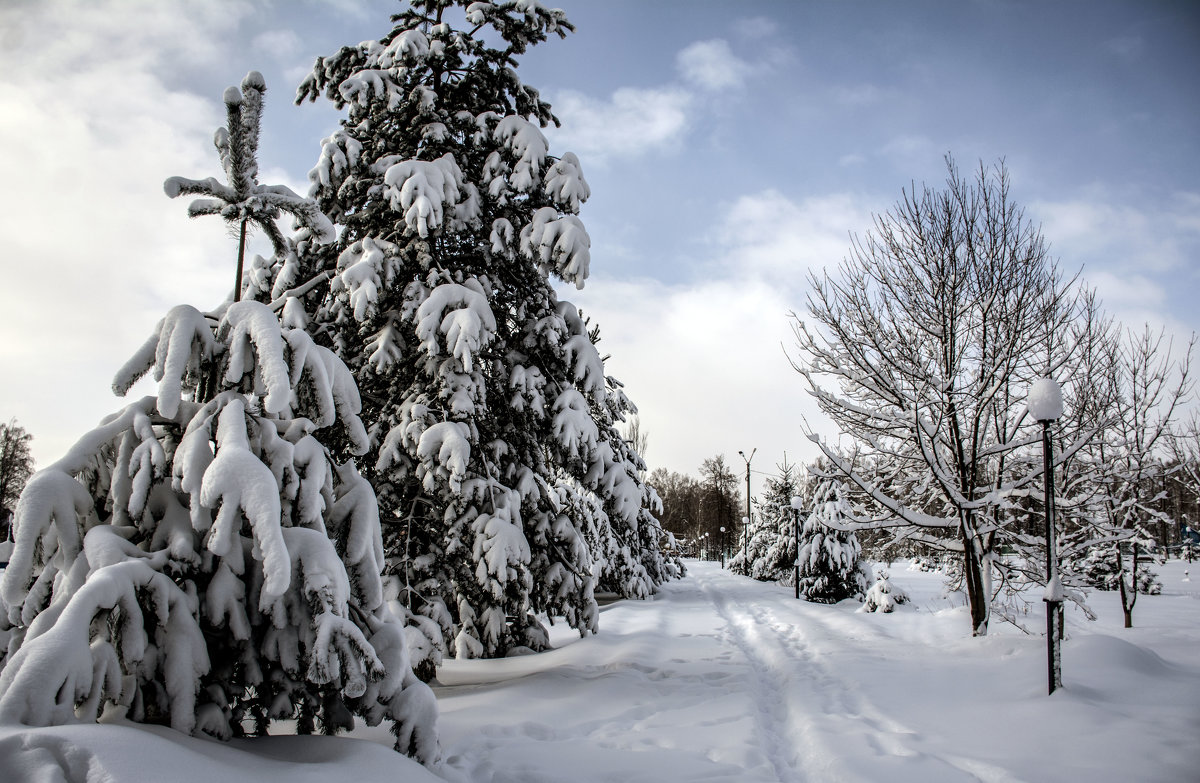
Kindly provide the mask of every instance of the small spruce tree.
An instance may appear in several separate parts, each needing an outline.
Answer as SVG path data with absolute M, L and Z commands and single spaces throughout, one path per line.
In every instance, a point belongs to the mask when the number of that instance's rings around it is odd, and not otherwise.
M 798 559 L 800 565 L 799 586 L 801 596 L 810 601 L 822 603 L 835 603 L 847 598 L 861 598 L 866 590 L 867 579 L 861 563 L 861 548 L 853 532 L 843 528 L 850 515 L 844 484 L 834 479 L 823 479 L 815 487 L 813 509 L 803 521 Z
M 147 371 L 158 381 L 157 393 L 132 403 L 82 438 L 64 457 L 33 476 L 17 503 L 14 552 L 0 584 L 0 625 L 7 652 L 0 676 L 0 722 L 44 726 L 98 718 L 108 709 L 122 710 L 129 719 L 222 738 L 265 733 L 271 720 L 294 719 L 300 733 L 351 728 L 357 715 L 371 724 L 391 720 L 396 749 L 429 764 L 437 758 L 436 701 L 411 670 L 402 622 L 388 609 L 381 574 L 383 551 L 376 495 L 351 460 L 337 464 L 320 439 L 334 435 L 361 453 L 368 446 L 359 396 L 349 369 L 333 352 L 316 344 L 305 329 L 302 305 L 290 296 L 272 306 L 252 300 L 227 302 L 209 314 L 183 304 L 167 313 L 146 343 L 117 374 L 113 390 L 122 395 Z M 253 169 L 254 147 L 243 137 L 243 165 Z M 302 241 L 318 240 L 310 226 L 301 232 Z M 296 246 L 288 239 L 279 248 L 289 254 Z M 260 94 L 261 79 L 246 80 Z

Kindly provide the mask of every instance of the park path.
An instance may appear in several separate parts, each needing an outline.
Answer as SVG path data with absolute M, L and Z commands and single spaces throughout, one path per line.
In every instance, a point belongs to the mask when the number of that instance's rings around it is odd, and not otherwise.
M 499 661 L 448 662 L 439 675 L 443 742 L 448 758 L 446 775 L 472 781 L 762 781 L 772 783 L 899 780 L 1014 782 L 1020 779 L 992 763 L 932 750 L 919 732 L 869 698 L 859 677 L 865 667 L 884 662 L 893 643 L 888 623 L 853 611 L 856 605 L 820 606 L 793 599 L 790 589 L 738 577 L 711 563 L 693 563 L 688 578 L 665 586 L 653 601 L 622 601 L 603 610 L 599 635 L 582 640 L 557 630 L 553 652 Z M 506 691 L 524 703 L 513 706 L 511 721 L 498 706 Z

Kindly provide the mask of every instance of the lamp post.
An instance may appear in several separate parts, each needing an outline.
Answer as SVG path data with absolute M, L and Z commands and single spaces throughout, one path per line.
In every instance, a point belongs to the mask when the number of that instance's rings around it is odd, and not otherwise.
M 796 599 L 800 599 L 800 590 L 799 583 L 801 562 L 800 564 L 800 528 L 799 517 L 802 501 L 801 496 L 793 496 L 790 502 L 793 513 L 795 545 L 796 551 L 795 564 L 795 595 Z
M 1055 503 L 1053 481 L 1053 457 L 1050 425 L 1063 416 L 1063 405 L 1061 389 L 1050 377 L 1043 377 L 1033 383 L 1028 393 L 1027 404 L 1030 413 L 1042 426 L 1043 457 L 1046 554 L 1046 586 L 1044 598 L 1047 609 L 1048 692 L 1052 694 L 1061 684 L 1061 643 L 1063 619 L 1063 590 L 1058 569 L 1055 535 Z
M 722 570 L 725 566 L 726 547 L 725 544 L 725 534 L 726 528 L 722 525 L 720 528 L 721 538 L 720 543 L 721 553 L 720 557 Z
M 742 451 L 738 452 L 745 462 L 746 466 L 746 513 L 743 519 L 743 553 L 744 559 L 748 559 L 748 524 L 751 511 L 751 461 L 756 452 L 755 447 L 748 458 Z

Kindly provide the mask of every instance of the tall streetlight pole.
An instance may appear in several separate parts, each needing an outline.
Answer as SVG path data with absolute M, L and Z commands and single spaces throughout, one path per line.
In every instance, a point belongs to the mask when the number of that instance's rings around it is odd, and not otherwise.
M 799 514 L 801 509 L 802 501 L 801 497 L 797 495 L 792 497 L 790 502 L 793 514 L 795 546 L 796 550 L 795 564 L 795 598 L 800 599 L 800 590 L 799 583 L 801 562 L 800 564 L 800 531 Z
M 722 525 L 720 528 L 721 538 L 720 542 L 721 554 L 721 566 L 723 570 L 725 566 L 726 547 L 725 544 L 725 534 L 726 528 Z
M 749 520 L 751 513 L 751 502 L 750 498 L 751 490 L 751 461 L 756 452 L 755 447 L 748 458 L 742 451 L 738 452 L 745 462 L 746 466 L 746 513 L 743 522 L 743 556 L 744 560 L 748 560 L 748 530 Z
M 1062 686 L 1061 675 L 1061 641 L 1063 630 L 1063 590 L 1058 569 L 1055 535 L 1055 502 L 1053 480 L 1053 457 L 1050 425 L 1063 416 L 1063 405 L 1061 389 L 1050 377 L 1043 377 L 1033 383 L 1028 394 L 1027 405 L 1030 413 L 1042 426 L 1046 554 L 1046 588 L 1044 597 L 1047 607 L 1048 690 L 1050 694 Z

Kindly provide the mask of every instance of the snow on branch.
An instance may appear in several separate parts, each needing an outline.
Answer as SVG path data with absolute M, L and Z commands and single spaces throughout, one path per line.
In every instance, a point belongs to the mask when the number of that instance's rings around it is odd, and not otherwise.
M 560 216 L 557 210 L 551 207 L 543 207 L 536 211 L 530 224 L 520 231 L 520 250 L 525 257 L 537 263 L 543 274 L 556 273 L 565 281 L 573 283 L 577 289 L 582 289 L 589 274 L 590 256 L 590 238 L 582 222 L 578 217 L 571 215 Z
M 421 340 L 420 349 L 432 357 L 441 353 L 439 336 L 444 337 L 451 355 L 461 361 L 465 372 L 472 372 L 473 357 L 495 337 L 497 325 L 487 298 L 478 287 L 453 283 L 445 283 L 433 289 L 417 310 L 416 336 Z
M 493 136 L 516 160 L 507 176 L 508 183 L 517 193 L 529 193 L 539 180 L 548 153 L 549 143 L 538 127 L 524 118 L 514 115 L 509 115 L 501 119 L 493 132 Z M 493 162 L 492 169 L 500 168 Z
M 959 523 L 958 516 L 946 517 L 939 517 L 905 507 L 902 503 L 883 492 L 872 481 L 858 473 L 848 461 L 838 452 L 827 445 L 815 433 L 807 436 L 838 469 L 844 475 L 884 508 L 891 512 L 895 518 L 872 524 L 871 527 L 889 527 L 899 525 L 912 525 L 929 528 L 955 528 Z
M 361 322 L 373 313 L 382 290 L 391 283 L 399 265 L 399 248 L 395 244 L 370 237 L 365 238 L 350 245 L 339 255 L 337 263 L 337 275 L 333 290 L 335 294 L 344 289 L 348 294 L 353 317 Z
M 448 153 L 433 161 L 410 159 L 392 163 L 390 159 L 385 159 L 375 165 L 384 169 L 384 196 L 388 199 L 392 209 L 403 214 L 408 231 L 424 238 L 442 226 L 445 208 L 457 203 L 463 188 L 464 177 L 452 154 Z
M 153 378 L 159 382 L 158 409 L 164 416 L 172 417 L 176 414 L 181 397 L 184 378 L 188 376 L 197 377 L 200 364 L 212 356 L 215 348 L 213 329 L 209 317 L 189 305 L 180 305 L 171 309 L 155 328 L 155 332 L 117 373 L 112 386 L 114 393 L 121 397 L 147 372 L 153 367 Z
M 191 601 L 169 578 L 138 559 L 98 568 L 67 604 L 57 622 L 38 635 L 30 634 L 0 672 L 0 722 L 38 726 L 97 720 L 105 701 L 131 705 L 150 674 L 164 684 L 172 728 L 190 734 L 195 724 L 195 707 L 200 677 L 210 670 L 205 639 L 190 609 Z M 116 622 L 95 622 L 108 617 Z
M 263 601 L 280 596 L 287 588 L 291 579 L 290 563 L 279 527 L 280 503 L 277 486 L 269 468 L 251 452 L 246 426 L 246 411 L 241 400 L 233 399 L 223 409 L 218 420 L 216 457 L 205 472 L 200 491 L 200 501 L 204 506 L 218 510 L 207 546 L 215 555 L 228 556 L 241 530 L 243 515 L 250 523 L 257 549 L 261 552 L 264 572 Z
M 544 192 L 557 203 L 563 206 L 564 211 L 577 214 L 581 206 L 591 195 L 590 188 L 583 175 L 581 165 L 575 153 L 567 152 L 549 168 L 543 187 Z

